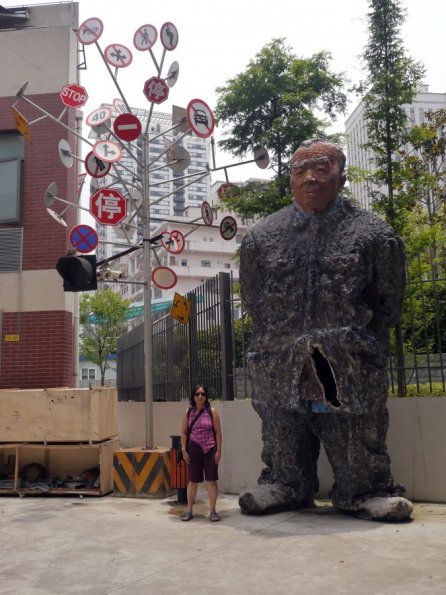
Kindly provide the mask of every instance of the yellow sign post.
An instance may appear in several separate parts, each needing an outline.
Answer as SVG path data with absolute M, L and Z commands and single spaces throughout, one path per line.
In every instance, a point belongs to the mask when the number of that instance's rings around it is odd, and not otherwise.
M 24 137 L 27 141 L 31 142 L 31 137 L 29 129 L 29 124 L 22 114 L 13 106 L 12 108 L 16 126 L 18 130 Z
M 183 324 L 188 324 L 192 303 L 191 301 L 177 293 L 175 293 L 170 312 L 170 316 L 171 316 L 178 321 Z

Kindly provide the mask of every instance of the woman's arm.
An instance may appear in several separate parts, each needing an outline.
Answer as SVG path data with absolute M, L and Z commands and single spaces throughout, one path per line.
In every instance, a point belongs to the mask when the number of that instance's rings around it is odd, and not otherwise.
M 216 464 L 218 464 L 221 458 L 222 438 L 221 426 L 220 419 L 218 411 L 214 408 L 212 408 L 213 423 L 214 427 L 216 443 L 216 447 L 215 460 Z
M 187 435 L 188 427 L 188 408 L 184 413 L 182 418 L 181 429 L 181 446 L 183 458 L 186 462 L 188 465 L 190 461 L 189 456 L 186 450 Z

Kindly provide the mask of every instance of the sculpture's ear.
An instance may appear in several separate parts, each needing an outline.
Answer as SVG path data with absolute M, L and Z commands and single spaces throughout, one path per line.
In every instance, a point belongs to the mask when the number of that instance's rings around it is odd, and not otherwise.
M 346 182 L 346 175 L 344 171 L 339 177 L 338 187 L 338 191 L 340 191 L 344 186 Z

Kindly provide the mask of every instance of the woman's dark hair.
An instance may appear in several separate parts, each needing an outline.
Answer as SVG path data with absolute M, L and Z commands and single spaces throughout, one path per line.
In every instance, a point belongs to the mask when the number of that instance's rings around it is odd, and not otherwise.
M 195 409 L 195 398 L 194 400 L 195 393 L 198 389 L 202 389 L 205 393 L 205 402 L 204 406 L 206 407 L 210 407 L 209 396 L 209 394 L 207 388 L 202 384 L 198 384 L 193 389 L 189 398 L 189 403 L 191 407 Z

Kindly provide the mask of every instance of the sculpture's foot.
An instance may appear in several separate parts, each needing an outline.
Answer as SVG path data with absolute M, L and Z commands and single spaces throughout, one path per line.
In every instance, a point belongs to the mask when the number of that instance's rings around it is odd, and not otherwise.
M 293 495 L 293 491 L 280 484 L 275 483 L 271 484 L 259 484 L 253 489 L 241 495 L 239 499 L 239 503 L 242 513 L 246 514 L 257 515 L 267 514 L 300 508 L 313 505 L 312 499 L 303 501 L 298 499 Z
M 362 519 L 369 520 L 391 522 L 399 522 L 408 520 L 413 510 L 413 504 L 408 500 L 400 496 L 380 496 L 378 497 L 370 497 L 362 502 L 358 502 L 357 505 L 346 511 L 350 513 L 354 516 Z

